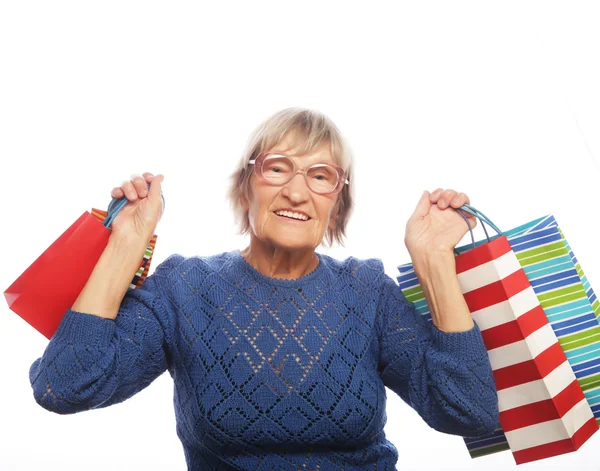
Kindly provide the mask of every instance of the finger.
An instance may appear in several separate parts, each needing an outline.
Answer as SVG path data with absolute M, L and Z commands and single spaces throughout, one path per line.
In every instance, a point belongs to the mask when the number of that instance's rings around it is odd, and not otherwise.
M 460 192 L 450 201 L 450 205 L 454 208 L 459 208 L 463 206 L 465 204 L 469 202 L 469 200 L 466 194 L 461 192 Z
M 440 209 L 444 209 L 447 208 L 450 203 L 450 202 L 456 195 L 456 191 L 454 190 L 448 189 L 443 192 L 438 201 L 437 204 Z
M 476 223 L 478 219 L 476 218 L 478 217 L 474 216 L 471 214 L 464 211 L 460 211 L 468 218 L 466 219 L 472 220 Z
M 419 201 L 416 206 L 415 210 L 411 216 L 409 220 L 417 220 L 421 219 L 428 214 L 431 207 L 430 196 L 429 191 L 424 191 Z
M 124 181 L 122 185 L 121 184 L 121 188 L 125 196 L 130 201 L 136 201 L 138 197 L 137 192 L 134 187 L 131 181 Z
M 125 195 L 120 187 L 114 187 L 111 191 L 111 196 L 114 198 L 121 198 Z
M 464 211 L 457 211 L 460 212 L 464 217 L 468 223 L 471 229 L 473 229 L 477 226 L 478 222 L 477 218 Z
M 154 177 L 154 175 L 153 174 L 149 172 L 146 172 L 142 174 L 142 175 L 147 183 L 150 183 Z
M 146 197 L 148 193 L 148 187 L 146 182 L 144 178 L 140 175 L 134 174 L 130 178 L 133 185 L 139 197 L 142 198 Z
M 159 205 L 161 208 L 161 215 L 162 213 L 162 207 L 163 203 L 161 197 L 162 183 L 164 179 L 164 175 L 158 174 L 153 179 L 150 185 L 150 189 L 148 195 L 148 199 L 155 204 Z
M 442 188 L 438 188 L 432 192 L 430 196 L 430 202 L 432 203 L 436 203 L 443 192 L 444 191 Z

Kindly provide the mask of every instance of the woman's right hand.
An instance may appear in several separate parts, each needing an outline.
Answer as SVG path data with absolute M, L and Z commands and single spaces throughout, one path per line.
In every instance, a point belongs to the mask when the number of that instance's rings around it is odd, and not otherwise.
M 112 237 L 140 237 L 146 242 L 150 240 L 162 215 L 163 205 L 161 194 L 161 188 L 164 176 L 160 174 L 155 176 L 147 172 L 142 175 L 132 175 L 131 179 L 123 182 L 122 186 L 113 188 L 110 196 L 117 198 L 127 197 L 128 202 L 119 213 L 112 223 Z M 148 190 L 148 183 L 151 184 Z

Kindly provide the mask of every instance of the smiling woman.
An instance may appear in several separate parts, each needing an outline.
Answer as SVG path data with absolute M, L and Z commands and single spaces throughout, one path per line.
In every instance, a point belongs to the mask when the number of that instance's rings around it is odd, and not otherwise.
M 110 242 L 75 304 L 68 310 L 42 356 L 31 365 L 30 379 L 38 404 L 61 415 L 110 406 L 132 397 L 168 369 L 174 381 L 177 428 L 189 470 L 321 469 L 325 470 L 394 470 L 399 453 L 385 437 L 386 385 L 412 406 L 431 427 L 446 433 L 473 436 L 489 433 L 497 426 L 497 398 L 489 360 L 478 327 L 474 325 L 459 288 L 452 250 L 468 229 L 455 210 L 468 201 L 467 195 L 451 190 L 424 192 L 407 226 L 405 241 L 431 310 L 433 325 L 423 320 L 376 258 L 337 260 L 314 251 L 324 241 L 341 243 L 353 204 L 352 159 L 348 147 L 335 125 L 323 113 L 292 107 L 270 117 L 255 130 L 232 178 L 229 197 L 243 233 L 251 236 L 247 248 L 209 256 L 184 257 L 175 253 L 160 264 L 139 290 L 127 290 L 143 251 L 162 213 L 161 186 L 163 177 L 145 174 L 113 190 L 112 195 L 131 200 L 114 221 Z
M 335 166 L 336 176 L 340 175 L 339 184 L 332 193 L 337 194 L 341 191 L 333 216 L 339 223 L 328 230 L 325 237 L 329 247 L 335 242 L 343 244 L 347 222 L 353 208 L 353 185 L 349 185 L 353 174 L 353 160 L 348 144 L 334 123 L 323 114 L 310 110 L 291 108 L 280 111 L 264 121 L 253 133 L 235 171 L 231 177 L 231 183 L 228 195 L 234 211 L 239 222 L 241 235 L 249 233 L 251 227 L 246 205 L 250 198 L 251 180 L 253 176 L 261 177 L 264 173 L 258 157 L 269 153 L 276 154 L 280 153 L 289 156 L 297 156 L 298 161 L 292 161 L 292 165 L 303 165 L 306 170 L 313 164 L 327 163 Z M 289 171 L 290 176 L 296 178 L 295 168 Z M 281 178 L 272 184 L 288 183 Z M 270 167 L 271 172 L 276 171 Z
M 329 245 L 336 241 L 342 245 L 353 204 L 351 179 L 353 163 L 348 145 L 333 122 L 323 114 L 310 110 L 291 108 L 280 111 L 263 122 L 254 132 L 231 180 L 229 198 L 239 223 L 241 235 L 250 233 L 250 244 L 242 253 L 247 262 L 267 276 L 281 278 L 298 278 L 314 269 L 318 261 L 314 251 L 326 239 Z

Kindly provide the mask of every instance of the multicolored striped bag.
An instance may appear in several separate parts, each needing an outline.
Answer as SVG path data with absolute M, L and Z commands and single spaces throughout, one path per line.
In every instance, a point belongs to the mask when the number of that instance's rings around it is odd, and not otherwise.
M 156 245 L 157 236 L 156 234 L 150 239 L 139 268 L 130 284 L 130 289 L 140 288 L 141 286 L 148 275 L 153 253 Z M 92 215 L 102 222 L 106 219 L 108 212 L 94 208 L 92 208 Z
M 600 314 L 600 304 L 576 257 L 553 216 L 545 216 L 505 233 L 539 300 L 590 406 L 598 424 L 600 424 L 600 325 L 598 321 Z M 508 449 L 508 443 L 502 430 L 498 430 L 491 435 L 474 439 L 464 439 L 472 457 L 482 456 Z M 465 246 L 458 251 L 465 251 Z
M 564 262 L 572 263 L 568 253 L 564 254 L 547 238 L 553 219 L 542 218 L 498 237 L 457 249 L 457 271 L 465 298 L 481 330 L 490 358 L 499 391 L 500 421 L 507 432 L 508 438 L 500 428 L 493 434 L 475 439 L 465 439 L 472 457 L 493 453 L 511 448 L 518 464 L 576 450 L 599 428 L 581 390 L 591 386 L 583 384 L 581 380 L 594 382 L 589 377 L 589 364 L 581 361 L 582 349 L 588 347 L 595 334 L 573 334 L 571 329 L 582 326 L 581 318 L 570 323 L 564 320 L 575 316 L 570 306 L 564 307 L 564 296 L 571 297 L 575 289 L 557 285 L 558 278 L 563 277 L 573 283 L 572 274 L 556 275 L 564 272 Z M 399 266 L 398 281 L 406 297 L 415 304 L 420 313 L 430 319 L 429 311 L 411 264 Z M 573 358 L 580 358 L 581 373 L 573 375 Z M 551 253 L 550 259 L 562 257 L 558 264 L 540 255 L 545 251 Z M 576 349 L 576 354 L 566 359 L 567 344 Z M 548 311 L 556 306 L 552 323 L 548 325 Z M 591 320 L 596 324 L 587 324 L 588 329 L 600 328 L 594 314 Z M 487 286 L 486 278 L 499 280 Z M 561 236 L 555 224 L 554 229 L 560 242 Z M 557 341 L 558 333 L 569 336 Z M 515 313 L 518 318 L 507 323 Z M 585 395 L 589 402 L 593 392 Z

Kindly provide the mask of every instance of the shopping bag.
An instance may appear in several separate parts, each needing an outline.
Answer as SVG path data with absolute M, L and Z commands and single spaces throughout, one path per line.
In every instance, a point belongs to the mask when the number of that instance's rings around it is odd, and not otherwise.
M 507 238 L 489 221 L 469 206 L 462 209 L 479 217 L 497 230 L 498 236 L 478 244 L 473 243 L 468 251 L 466 247 L 457 250 L 456 265 L 459 282 L 467 304 L 480 330 L 490 358 L 498 392 L 501 429 L 486 438 L 485 446 L 489 452 L 510 448 L 518 464 L 553 456 L 578 449 L 598 428 L 589 405 L 560 345 L 557 337 L 548 321 L 536 294 Z M 414 302 L 419 312 L 430 320 L 429 310 L 411 264 L 398 266 L 400 273 L 398 280 L 401 288 L 408 300 Z
M 542 305 L 575 374 L 579 381 L 598 422 L 600 423 L 600 324 L 597 319 L 600 312 L 600 304 L 568 242 L 553 216 L 547 216 L 528 224 L 528 228 L 523 228 L 508 235 L 511 244 Z
M 539 300 L 589 404 L 597 422 L 600 423 L 600 326 L 597 321 L 600 310 L 600 304 L 576 257 L 553 216 L 545 216 L 505 233 Z M 472 457 L 482 456 L 508 448 L 503 431 L 499 430 L 493 434 L 475 439 L 465 439 Z
M 136 273 L 130 285 L 130 289 L 138 288 L 142 285 L 148 274 L 157 239 L 156 233 L 150 240 L 146 249 L 139 269 Z M 108 214 L 107 212 L 98 209 L 92 208 L 92 215 L 96 217 L 100 222 L 104 222 Z
M 86 211 L 59 237 L 3 292 L 10 309 L 17 314 L 47 338 L 51 338 L 67 310 L 73 305 L 89 278 L 100 257 L 107 245 L 111 232 L 110 225 L 120 210 L 127 202 L 126 198 L 121 198 L 118 205 L 108 213 L 94 208 L 91 213 Z M 146 250 L 138 271 L 130 284 L 130 288 L 140 287 L 148 272 L 157 238 L 154 234 Z

